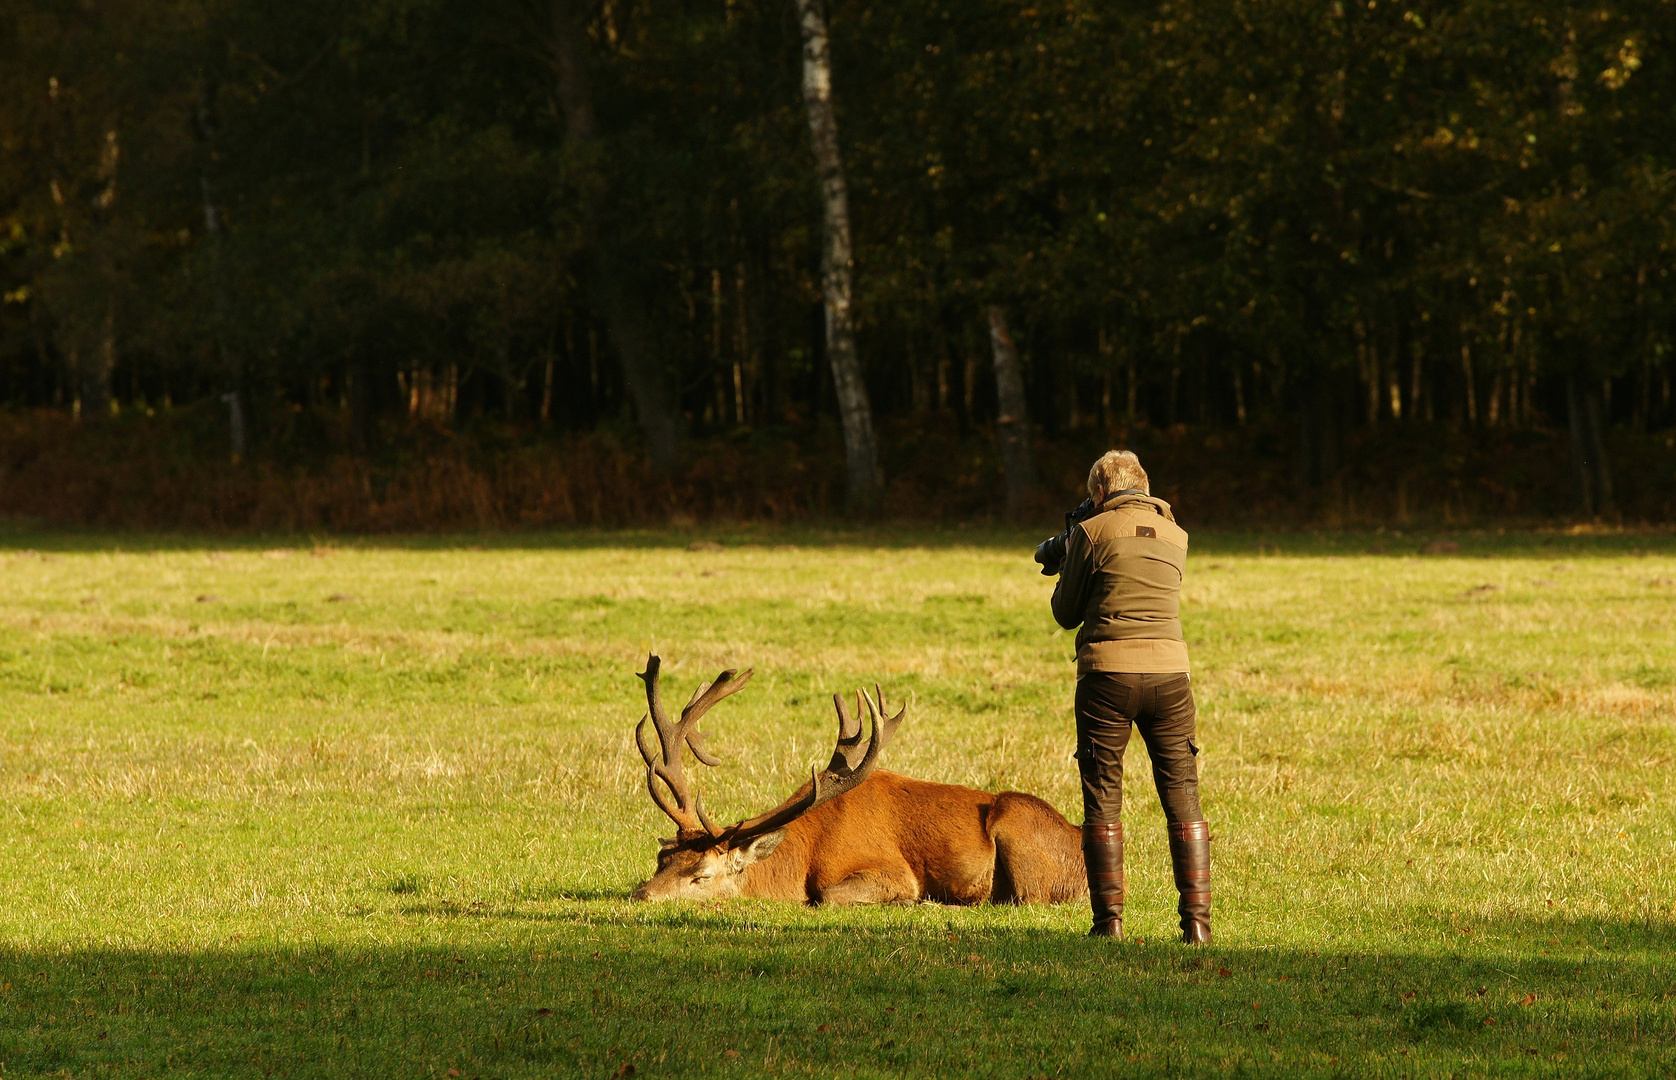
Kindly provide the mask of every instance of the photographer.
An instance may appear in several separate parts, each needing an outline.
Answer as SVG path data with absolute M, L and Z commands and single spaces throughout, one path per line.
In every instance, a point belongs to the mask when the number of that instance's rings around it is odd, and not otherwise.
M 1167 819 L 1183 942 L 1208 943 L 1211 939 L 1209 833 L 1199 803 L 1195 734 L 1195 707 L 1188 674 L 1188 655 L 1179 620 L 1179 598 L 1188 540 L 1165 502 L 1150 496 L 1147 476 L 1133 452 L 1111 450 L 1095 462 L 1088 476 L 1089 501 L 1067 516 L 1067 532 L 1044 543 L 1036 554 L 1046 573 L 1060 573 L 1052 599 L 1053 617 L 1065 629 L 1077 629 L 1077 754 L 1084 798 L 1083 845 L 1093 913 L 1092 936 L 1121 938 L 1124 897 L 1122 806 L 1123 756 L 1133 727 L 1138 727 L 1151 757 L 1154 778 Z

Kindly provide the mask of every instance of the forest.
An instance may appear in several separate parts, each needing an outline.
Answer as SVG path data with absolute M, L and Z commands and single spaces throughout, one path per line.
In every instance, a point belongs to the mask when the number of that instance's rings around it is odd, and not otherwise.
M 0 512 L 63 524 L 360 529 L 813 517 L 847 512 L 933 519 L 1055 514 L 1098 449 L 1132 444 L 1195 518 L 1374 523 L 1532 518 L 1667 523 L 1676 519 L 1676 61 L 1676 0 L 1107 0 L 970 0 L 966 3 L 787 0 L 8 0 L 0 30 Z

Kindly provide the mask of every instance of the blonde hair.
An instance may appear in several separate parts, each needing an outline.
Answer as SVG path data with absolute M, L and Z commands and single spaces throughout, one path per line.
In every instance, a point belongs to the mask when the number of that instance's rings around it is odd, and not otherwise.
M 1133 452 L 1124 450 L 1110 450 L 1094 462 L 1088 474 L 1087 485 L 1091 498 L 1096 498 L 1101 490 L 1108 494 L 1127 489 L 1138 489 L 1150 495 L 1149 480 L 1137 457 Z

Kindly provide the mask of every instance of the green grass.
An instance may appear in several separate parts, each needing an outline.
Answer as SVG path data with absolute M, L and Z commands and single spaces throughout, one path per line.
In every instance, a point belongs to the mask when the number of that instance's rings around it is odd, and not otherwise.
M 760 903 L 634 906 L 625 893 L 649 872 L 665 822 L 651 806 L 628 734 L 643 709 L 633 675 L 652 646 L 664 655 L 670 698 L 726 666 L 755 666 L 758 678 L 707 721 L 725 765 L 699 777 L 714 817 L 742 817 L 781 797 L 831 745 L 830 692 L 874 681 L 911 706 L 886 765 L 928 779 L 1036 792 L 1078 818 L 1070 729 L 1071 637 L 1053 628 L 1027 537 L 994 533 L 738 532 L 723 552 L 688 552 L 684 533 L 215 549 L 212 541 L 9 535 L 0 562 L 0 1075 L 622 1076 L 679 1076 L 1672 1075 L 1676 1070 L 1676 678 L 1676 546 L 1669 536 L 1465 536 L 1460 556 L 1418 556 L 1412 536 L 1200 537 L 1184 594 L 1216 864 L 1215 947 L 1176 946 L 1164 826 L 1138 739 L 1129 752 L 1129 943 L 1086 941 L 1082 908 L 819 910 Z

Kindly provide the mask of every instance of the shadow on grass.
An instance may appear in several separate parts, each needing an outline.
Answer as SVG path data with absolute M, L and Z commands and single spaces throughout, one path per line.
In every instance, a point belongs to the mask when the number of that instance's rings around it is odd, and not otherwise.
M 1062 527 L 1057 517 L 1028 526 L 978 523 L 967 526 L 883 525 L 861 526 L 730 524 L 657 529 L 518 531 L 400 535 L 201 534 L 39 530 L 22 523 L 0 521 L 0 553 L 30 550 L 58 554 L 293 550 L 300 554 L 320 549 L 433 552 L 487 551 L 691 550 L 695 558 L 767 548 L 938 550 L 969 548 L 1016 552 L 1027 568 L 1036 544 Z M 1599 557 L 1676 554 L 1676 529 L 1665 527 L 1600 528 L 1576 533 L 1563 524 L 1478 528 L 1425 527 L 1408 530 L 1331 529 L 1195 530 L 1188 521 L 1195 554 L 1201 557 L 1246 554 L 1281 556 L 1415 556 L 1433 540 L 1455 549 L 1427 553 L 1428 558 L 1545 557 Z
M 1675 1062 L 1670 928 L 1629 923 L 1542 922 L 1502 927 L 1503 937 L 1465 952 L 1382 952 L 1116 944 L 1045 930 L 968 924 L 933 913 L 807 913 L 795 909 L 639 907 L 580 904 L 557 914 L 545 932 L 505 925 L 487 941 L 481 920 L 441 925 L 460 940 L 419 944 L 150 951 L 87 947 L 0 951 L 0 1068 L 9 1073 L 523 1076 L 640 1076 L 747 1075 L 920 1076 L 1351 1075 L 1668 1075 Z

